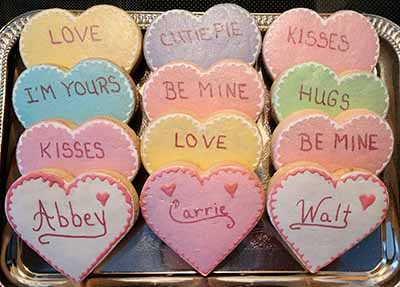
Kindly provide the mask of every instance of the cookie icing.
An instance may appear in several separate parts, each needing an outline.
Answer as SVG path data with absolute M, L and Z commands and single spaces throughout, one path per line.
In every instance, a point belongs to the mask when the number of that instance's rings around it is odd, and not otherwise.
M 379 54 L 379 38 L 372 24 L 367 17 L 354 11 L 347 10 L 343 11 L 339 11 L 324 19 L 313 10 L 302 8 L 296 8 L 287 11 L 280 15 L 271 25 L 267 31 L 263 41 L 263 56 L 264 62 L 271 76 L 275 78 L 287 69 L 297 64 L 312 61 L 318 62 L 329 67 L 337 73 L 356 70 L 365 71 L 371 71 L 375 66 L 377 62 Z
M 163 13 L 153 22 L 147 30 L 144 39 L 144 56 L 149 67 L 153 70 L 155 70 L 172 61 L 179 60 L 192 62 L 206 69 L 212 64 L 223 59 L 239 59 L 251 65 L 255 63 L 261 48 L 261 35 L 254 18 L 248 11 L 234 4 L 218 4 L 206 11 L 203 16 L 197 17 L 190 12 L 185 10 L 171 10 Z
M 272 104 L 276 118 L 280 120 L 299 110 L 310 109 L 315 109 L 326 113 L 332 116 L 336 116 L 342 112 L 353 109 L 368 109 L 378 114 L 383 117 L 386 117 L 389 107 L 389 95 L 384 83 L 380 78 L 369 72 L 351 72 L 341 75 L 336 74 L 326 66 L 312 62 L 297 65 L 285 71 L 274 83 L 271 91 L 272 99 Z
M 183 166 L 171 166 L 157 171 L 148 178 L 141 193 L 141 208 L 144 219 L 150 228 L 172 249 L 189 264 L 205 277 L 247 236 L 262 216 L 265 204 L 265 194 L 256 174 L 239 166 L 220 166 L 208 171 L 204 174 L 200 174 L 198 170 Z M 206 238 L 203 233 L 207 232 Z
M 393 133 L 388 123 L 382 118 L 376 114 L 365 110 L 352 110 L 343 113 L 334 119 L 323 113 L 315 111 L 310 111 L 294 114 L 281 122 L 274 132 L 272 138 L 272 155 L 275 168 L 278 169 L 286 164 L 298 161 L 306 161 L 318 163 L 331 172 L 341 169 L 348 168 L 353 168 L 366 169 L 373 173 L 380 173 L 390 160 L 393 151 L 394 141 Z
M 258 129 L 254 122 L 242 115 L 231 113 L 219 113 L 205 120 L 201 121 L 189 115 L 176 113 L 160 117 L 150 123 L 144 132 L 141 138 L 141 156 L 143 164 L 147 171 L 151 173 L 163 166 L 175 162 L 187 162 L 198 166 L 200 169 L 205 170 L 216 164 L 223 163 L 235 163 L 240 164 L 252 170 L 256 168 L 261 157 L 262 147 L 262 140 Z
M 56 168 L 66 170 L 75 176 L 92 169 L 107 169 L 116 171 L 125 176 L 131 181 L 137 173 L 140 166 L 139 141 L 133 130 L 121 122 L 105 118 L 94 118 L 78 126 L 61 121 L 51 120 L 40 122 L 25 130 L 19 139 L 16 151 L 16 157 L 19 170 L 22 175 L 38 169 L 47 168 Z
M 39 121 L 51 118 L 62 118 L 77 123 L 81 123 L 95 116 L 111 116 L 126 123 L 131 118 L 137 103 L 135 91 L 136 89 L 132 79 L 117 66 L 105 60 L 97 59 L 87 59 L 79 63 L 68 71 L 52 65 L 38 65 L 27 69 L 18 77 L 13 90 L 13 104 L 16 115 L 25 128 Z
M 98 5 L 90 8 L 77 16 L 70 11 L 59 9 L 48 9 L 35 14 L 25 26 L 21 34 L 19 46 L 21 56 L 26 67 L 42 64 L 52 64 L 64 67 L 71 68 L 79 62 L 87 58 L 101 58 L 109 60 L 129 72 L 136 64 L 140 58 L 142 47 L 142 33 L 135 21 L 123 10 L 111 5 Z
M 381 180 L 373 174 L 356 171 L 338 176 L 332 175 L 320 168 L 303 166 L 305 167 L 289 168 L 277 178 L 272 179 L 267 198 L 267 209 L 272 223 L 297 259 L 307 270 L 313 273 L 317 272 L 353 247 L 377 228 L 385 218 L 389 203 L 389 199 L 387 189 Z M 324 248 L 316 248 L 317 245 Z
M 5 208 L 8 221 L 16 233 L 24 240 L 26 244 L 47 261 L 50 265 L 73 281 L 82 281 L 110 252 L 126 234 L 133 225 L 139 213 L 139 208 L 137 195 L 130 183 L 125 183 L 118 178 L 106 173 L 93 172 L 81 175 L 75 178 L 65 178 L 54 173 L 37 171 L 23 176 L 12 184 L 6 196 Z M 80 252 L 69 252 L 78 250 Z
M 142 97 L 143 106 L 147 116 L 151 121 L 155 118 L 169 113 L 184 112 L 188 112 L 196 115 L 201 118 L 205 118 L 210 116 L 214 113 L 226 110 L 238 110 L 254 120 L 258 118 L 264 106 L 264 100 L 267 93 L 263 80 L 256 70 L 248 64 L 238 60 L 222 60 L 215 64 L 204 70 L 197 66 L 188 62 L 176 62 L 165 65 L 151 74 L 150 78 L 145 85 Z

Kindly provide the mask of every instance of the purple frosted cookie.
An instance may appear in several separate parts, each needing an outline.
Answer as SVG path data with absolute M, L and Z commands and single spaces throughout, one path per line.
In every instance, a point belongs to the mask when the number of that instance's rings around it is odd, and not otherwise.
M 172 61 L 179 60 L 190 61 L 206 69 L 212 64 L 220 60 L 228 58 L 233 59 L 239 59 L 252 65 L 255 63 L 261 48 L 261 35 L 254 18 L 249 12 L 239 6 L 232 4 L 220 4 L 214 6 L 207 10 L 203 16 L 197 17 L 188 11 L 182 10 L 171 10 L 164 13 L 157 18 L 150 26 L 145 34 L 144 43 L 144 55 L 149 67 L 154 70 Z

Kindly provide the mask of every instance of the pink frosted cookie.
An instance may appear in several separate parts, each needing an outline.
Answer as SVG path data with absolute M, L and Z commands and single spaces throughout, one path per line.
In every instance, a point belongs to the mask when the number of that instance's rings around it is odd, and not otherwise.
M 362 171 L 355 170 L 347 173 L 341 172 L 333 175 L 321 168 L 310 166 L 289 166 L 277 172 L 271 180 L 268 191 L 267 200 L 267 209 L 272 223 L 288 246 L 290 251 L 307 270 L 314 273 L 326 266 L 357 244 L 377 228 L 385 218 L 389 203 L 388 192 L 383 182 L 375 175 Z
M 267 92 L 263 81 L 261 77 L 253 67 L 239 60 L 223 60 L 204 70 L 197 66 L 188 62 L 176 62 L 165 65 L 154 72 L 146 83 L 143 94 L 143 107 L 149 119 L 152 120 L 157 117 L 170 113 L 179 112 L 189 112 L 203 118 L 211 116 L 214 113 L 223 110 L 237 110 L 256 120 L 263 109 L 265 96 Z
M 130 129 L 128 125 L 111 118 L 103 117 L 98 117 L 85 122 L 78 126 L 70 122 L 59 120 L 49 120 L 40 122 L 25 130 L 21 136 L 17 145 L 16 153 L 17 163 L 21 174 L 44 168 L 56 168 L 66 170 L 75 176 L 90 169 L 107 169 L 117 171 L 131 180 L 134 178 L 140 166 L 139 144 L 139 140 L 134 131 Z
M 247 235 L 251 231 L 263 214 L 265 203 L 265 193 L 256 175 L 252 172 L 240 166 L 221 166 L 208 171 L 203 176 L 195 169 L 182 166 L 171 166 L 159 170 L 148 178 L 143 188 L 140 199 L 142 213 L 146 222 L 153 231 L 172 249 L 189 264 L 204 276 L 208 275 Z
M 323 19 L 314 11 L 303 8 L 295 8 L 284 13 L 277 18 L 270 26 L 264 38 L 263 45 L 263 56 L 265 64 L 271 76 L 275 78 L 284 71 L 294 65 L 310 61 L 314 61 L 325 65 L 333 69 L 336 73 L 340 73 L 351 70 L 371 71 L 376 65 L 379 54 L 379 39 L 374 28 L 367 18 L 361 14 L 353 11 L 339 11 L 331 15 L 329 18 Z
M 253 16 L 246 10 L 234 4 L 219 4 L 212 7 L 208 10 L 200 17 L 194 16 L 191 12 L 184 10 L 171 10 L 164 13 L 151 23 L 150 27 L 147 29 L 144 40 L 144 56 L 149 67 L 153 70 L 155 70 L 172 61 L 180 60 L 192 62 L 204 68 L 208 68 L 212 64 L 223 59 L 239 59 L 251 65 L 253 65 L 257 59 L 261 48 L 261 35 L 255 20 Z
M 293 114 L 281 122 L 275 130 L 272 137 L 272 156 L 274 165 L 277 170 L 284 165 L 292 162 L 301 161 L 305 161 L 314 162 L 324 166 L 328 170 L 332 172 L 344 168 L 353 168 L 366 169 L 373 173 L 380 173 L 389 161 L 393 151 L 394 140 L 393 133 L 389 125 L 383 118 L 372 112 L 365 110 L 350 110 L 342 113 L 334 119 L 325 114 L 317 111 L 308 110 Z
M 27 245 L 47 261 L 50 265 L 73 281 L 82 281 L 111 251 L 126 234 L 133 225 L 139 215 L 139 208 L 138 197 L 134 188 L 123 176 L 107 171 L 86 173 L 75 178 L 58 170 L 44 170 L 30 173 L 21 177 L 11 185 L 6 196 L 5 207 L 7 218 L 11 226 Z

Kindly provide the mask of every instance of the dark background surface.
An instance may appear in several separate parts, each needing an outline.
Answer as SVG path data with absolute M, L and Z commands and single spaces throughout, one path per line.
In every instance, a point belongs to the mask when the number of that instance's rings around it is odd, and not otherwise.
M 231 2 L 239 5 L 251 12 L 267 12 L 271 13 L 278 12 L 282 12 L 291 8 L 300 7 L 307 7 L 321 13 L 328 13 L 340 10 L 348 9 L 366 13 L 380 15 L 400 24 L 400 0 L 331 0 L 309 1 L 270 0 L 251 0 L 247 1 L 233 0 L 218 1 L 206 0 L 139 0 L 105 0 L 101 1 L 97 0 L 0 0 L 0 26 L 4 25 L 15 17 L 25 12 L 33 10 L 49 8 L 58 8 L 83 10 L 97 4 L 111 4 L 127 10 L 152 11 L 162 11 L 172 9 L 184 9 L 192 11 L 204 11 L 215 4 Z

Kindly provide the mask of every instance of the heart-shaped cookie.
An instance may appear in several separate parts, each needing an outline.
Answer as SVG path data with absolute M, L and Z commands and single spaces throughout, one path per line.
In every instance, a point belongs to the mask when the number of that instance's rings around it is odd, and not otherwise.
M 213 65 L 205 71 L 195 65 L 188 62 L 176 62 L 165 65 L 154 72 L 146 83 L 142 96 L 143 100 L 143 106 L 147 116 L 151 121 L 155 118 L 169 113 L 184 112 L 192 113 L 202 118 L 211 116 L 214 113 L 224 110 L 237 110 L 256 121 L 264 106 L 264 99 L 266 95 L 266 89 L 263 81 L 261 77 L 253 67 L 241 61 L 235 60 L 224 60 Z
M 207 175 L 200 175 L 198 171 L 187 167 L 179 166 L 172 166 L 157 171 L 148 178 L 141 193 L 141 208 L 144 219 L 150 228 L 172 249 L 189 264 L 204 276 L 208 275 L 247 235 L 253 228 L 262 216 L 265 204 L 265 193 L 256 175 L 240 166 L 225 166 L 216 168 L 207 172 Z
M 276 117 L 279 121 L 295 112 L 306 109 L 315 109 L 326 113 L 334 117 L 344 111 L 352 109 L 367 109 L 376 113 L 385 118 L 389 107 L 389 96 L 385 86 L 382 80 L 373 74 L 368 72 L 361 72 L 347 73 L 341 76 L 337 76 L 332 70 L 327 67 L 317 63 L 310 62 L 294 66 L 287 70 L 275 81 L 271 90 L 273 111 Z
M 297 259 L 306 269 L 313 273 L 317 272 L 353 247 L 378 227 L 385 218 L 389 203 L 389 199 L 387 189 L 381 180 L 373 174 L 355 170 L 348 173 L 333 175 L 319 167 L 304 166 L 300 167 L 289 167 L 281 169 L 272 179 L 269 188 L 267 199 L 267 208 L 272 223 Z
M 271 25 L 267 31 L 263 41 L 263 56 L 264 62 L 271 76 L 275 78 L 287 69 L 297 64 L 313 61 L 326 65 L 338 73 L 354 70 L 371 71 L 375 66 L 377 62 L 379 54 L 379 39 L 371 22 L 363 15 L 353 11 L 339 11 L 324 19 L 314 11 L 303 8 L 296 8 L 285 12 L 278 17 Z
M 20 41 L 20 53 L 26 68 L 38 64 L 52 64 L 68 68 L 71 68 L 83 59 L 90 58 L 102 58 L 111 61 L 125 70 L 129 72 L 136 64 L 140 58 L 142 46 L 142 36 L 141 31 L 137 24 L 125 11 L 113 6 L 107 5 L 99 5 L 91 7 L 80 15 L 76 16 L 69 11 L 60 9 L 50 9 L 40 12 L 33 16 L 29 23 L 26 24 L 21 34 Z
M 52 65 L 37 65 L 26 70 L 18 77 L 13 90 L 13 104 L 16 115 L 25 128 L 39 121 L 51 118 L 60 118 L 72 121 L 76 123 L 81 123 L 95 116 L 110 116 L 127 123 L 136 108 L 136 88 L 131 78 L 115 65 L 107 61 L 98 59 L 88 59 L 81 62 L 68 71 L 62 69 Z
M 30 173 L 20 178 L 12 184 L 6 196 L 5 208 L 8 221 L 17 234 L 34 250 L 53 267 L 73 281 L 81 281 L 102 261 L 126 234 L 133 225 L 139 213 L 138 197 L 133 187 L 127 180 L 120 176 L 106 172 L 90 172 L 74 178 L 60 172 L 47 170 Z
M 19 170 L 23 174 L 39 169 L 46 168 L 53 168 L 62 169 L 76 176 L 91 169 L 105 169 L 117 171 L 131 180 L 134 178 L 140 166 L 139 144 L 139 140 L 134 132 L 127 125 L 110 118 L 94 118 L 78 126 L 64 121 L 51 120 L 40 122 L 25 130 L 19 139 L 16 151 L 16 157 Z
M 164 13 L 157 18 L 150 26 L 146 32 L 144 40 L 144 55 L 149 66 L 153 71 L 172 61 L 179 60 L 188 61 L 198 65 L 205 69 L 215 62 L 224 59 L 239 59 L 251 65 L 255 63 L 261 48 L 261 35 L 254 18 L 248 11 L 234 4 L 218 4 L 206 11 L 204 15 L 200 17 L 194 16 L 191 12 L 183 10 L 171 10 Z
M 307 111 L 295 113 L 279 123 L 272 136 L 272 155 L 275 168 L 278 169 L 286 164 L 298 161 L 307 161 L 317 163 L 323 166 L 328 170 L 333 172 L 339 169 L 350 168 L 366 169 L 373 173 L 380 173 L 389 161 L 393 151 L 394 140 L 393 133 L 389 125 L 384 119 L 377 115 L 366 110 L 353 110 L 344 112 L 334 119 L 323 113 L 309 110 Z
M 200 121 L 190 115 L 177 113 L 160 117 L 150 123 L 142 135 L 141 148 L 141 156 L 144 167 L 150 173 L 158 169 L 162 166 L 176 162 L 187 162 L 196 165 L 202 170 L 206 170 L 216 164 L 221 163 L 235 163 L 243 165 L 252 170 L 256 168 L 259 162 L 262 151 L 262 139 L 258 129 L 254 122 L 242 115 L 231 113 L 220 113 L 204 121 Z

